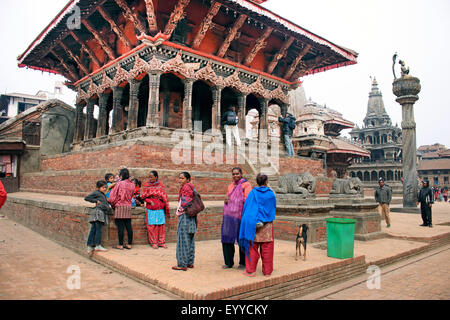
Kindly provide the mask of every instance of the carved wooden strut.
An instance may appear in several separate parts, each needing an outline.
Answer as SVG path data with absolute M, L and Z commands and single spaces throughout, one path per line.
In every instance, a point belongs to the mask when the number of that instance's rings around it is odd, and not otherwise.
M 125 0 L 114 0 L 117 4 L 123 11 L 124 16 L 127 20 L 132 21 L 135 27 L 141 34 L 145 34 L 146 33 L 146 29 L 145 27 L 140 20 L 133 12 L 128 5 Z
M 267 44 L 265 41 L 270 35 L 274 29 L 273 27 L 267 27 L 262 35 L 259 37 L 254 46 L 245 60 L 244 65 L 246 66 L 250 66 L 250 65 L 259 51 L 263 49 Z
M 86 20 L 82 20 L 82 22 L 88 30 L 95 38 L 99 43 L 102 48 L 107 54 L 110 60 L 115 60 L 116 56 L 113 50 L 109 45 L 101 36 L 90 23 Z
M 286 55 L 288 49 L 291 45 L 293 43 L 294 39 L 293 37 L 289 37 L 289 38 L 285 43 L 284 41 L 283 45 L 279 51 L 279 52 L 274 55 L 273 59 L 269 65 L 267 69 L 267 73 L 271 74 L 277 65 L 280 60 Z
M 130 48 L 134 48 L 130 41 L 119 27 L 114 20 L 106 10 L 100 6 L 97 9 L 102 16 L 110 25 L 112 30 L 116 33 L 119 38 L 124 44 Z
M 58 59 L 62 66 L 66 69 L 69 74 L 73 79 L 74 80 L 78 80 L 80 77 L 74 73 L 72 69 L 66 64 L 64 60 L 51 49 L 49 52 L 50 53 Z
M 88 69 L 82 64 L 80 60 L 62 41 L 57 42 L 76 63 L 81 71 L 85 74 L 83 75 L 87 75 L 90 73 Z
M 195 37 L 192 43 L 192 48 L 196 49 L 199 47 L 207 32 L 210 28 L 212 24 L 212 20 L 217 14 L 221 6 L 221 4 L 215 1 L 214 1 L 209 9 L 209 10 L 207 14 L 203 20 Z
M 93 61 L 93 62 L 99 66 L 101 66 L 101 64 L 94 52 L 89 46 L 82 42 L 80 38 L 71 30 L 69 33 L 76 42 L 80 44 L 82 48 L 90 57 Z
M 243 14 L 241 14 L 237 20 L 235 22 L 229 32 L 227 36 L 217 53 L 217 57 L 223 58 L 225 55 L 232 41 L 235 39 L 239 29 L 241 28 L 245 21 L 247 17 L 247 16 Z
M 156 34 L 158 30 L 157 21 L 153 0 L 145 0 L 147 17 L 148 24 L 149 26 L 149 30 L 151 34 Z
M 168 22 L 165 28 L 164 33 L 166 35 L 171 36 L 173 32 L 178 24 L 185 16 L 185 9 L 188 5 L 190 2 L 190 0 L 179 0 L 177 4 L 171 14 Z
M 293 73 L 296 69 L 298 65 L 304 56 L 308 53 L 311 48 L 311 45 L 308 44 L 301 52 L 294 61 L 289 68 L 286 73 L 285 76 L 286 79 L 289 79 Z

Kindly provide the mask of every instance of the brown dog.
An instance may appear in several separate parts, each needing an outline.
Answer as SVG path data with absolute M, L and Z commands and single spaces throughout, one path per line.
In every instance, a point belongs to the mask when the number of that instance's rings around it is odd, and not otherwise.
M 304 262 L 306 259 L 306 251 L 307 235 L 308 227 L 306 224 L 302 224 L 299 228 L 298 233 L 296 239 L 296 256 L 295 260 L 299 260 L 298 259 L 299 254 L 301 257 L 301 247 L 303 246 L 304 251 L 303 258 Z

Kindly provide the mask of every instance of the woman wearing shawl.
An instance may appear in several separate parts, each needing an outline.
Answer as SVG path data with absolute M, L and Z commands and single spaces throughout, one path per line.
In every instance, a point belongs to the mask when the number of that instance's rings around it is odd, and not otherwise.
M 258 174 L 256 179 L 258 186 L 250 192 L 245 202 L 241 222 L 239 237 L 239 245 L 245 253 L 246 257 L 246 271 L 243 273 L 248 276 L 254 276 L 260 255 L 262 260 L 262 271 L 265 276 L 270 276 L 273 270 L 274 239 L 273 230 L 273 221 L 275 220 L 276 202 L 276 198 L 274 193 L 271 189 L 267 187 L 268 181 L 268 177 L 263 174 Z M 262 224 L 263 226 L 257 228 L 257 224 Z
M 165 192 L 165 188 L 162 182 L 158 180 L 158 173 L 155 171 L 151 171 L 148 182 L 143 185 L 142 198 L 146 204 L 145 213 L 145 218 L 149 242 L 153 249 L 158 249 L 159 247 L 166 248 L 165 239 L 166 234 L 165 229 L 166 218 L 170 217 L 168 194 Z
M 251 185 L 247 180 L 242 178 L 242 169 L 238 167 L 232 169 L 233 182 L 228 187 L 227 197 L 224 206 L 222 227 L 221 232 L 221 239 L 225 264 L 223 266 L 224 269 L 232 268 L 234 264 L 235 244 L 239 239 L 239 231 L 241 222 L 242 212 L 245 200 L 252 189 Z M 243 251 L 239 250 L 239 268 L 245 268 L 245 255 Z
M 194 268 L 195 246 L 194 238 L 197 230 L 197 221 L 196 217 L 190 217 L 185 213 L 185 209 L 192 201 L 195 188 L 191 182 L 191 175 L 187 172 L 182 172 L 179 176 L 179 181 L 181 186 L 178 199 L 178 206 L 176 214 L 178 218 L 177 241 L 176 251 L 177 265 L 172 267 L 173 270 L 181 270 L 185 271 L 189 268 Z
M 125 246 L 126 249 L 131 249 L 133 238 L 133 233 L 131 221 L 132 219 L 132 208 L 131 203 L 135 188 L 134 183 L 129 180 L 130 175 L 128 169 L 124 168 L 119 173 L 121 181 L 119 181 L 111 191 L 108 201 L 114 209 L 114 219 L 118 229 L 118 233 L 119 245 L 114 246 L 114 248 L 122 250 Z M 128 244 L 124 246 L 123 244 L 124 236 L 124 227 L 127 231 Z

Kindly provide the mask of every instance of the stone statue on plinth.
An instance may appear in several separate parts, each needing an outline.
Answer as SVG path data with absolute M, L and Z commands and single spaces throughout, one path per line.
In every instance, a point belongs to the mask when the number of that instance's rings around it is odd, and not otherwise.
M 352 178 L 348 177 L 344 179 L 336 178 L 333 183 L 330 193 L 330 197 L 355 197 L 362 198 L 364 195 L 364 189 L 361 180 L 357 177 Z
M 315 196 L 316 179 L 310 172 L 304 172 L 299 174 L 289 174 L 279 177 L 278 183 L 279 183 L 278 187 L 273 188 L 277 195 L 281 195 L 281 198 L 293 196 L 300 199 L 310 198 Z

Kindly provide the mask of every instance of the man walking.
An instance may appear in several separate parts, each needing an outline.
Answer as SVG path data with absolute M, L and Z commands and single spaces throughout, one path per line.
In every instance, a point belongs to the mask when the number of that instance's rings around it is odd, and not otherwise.
M 282 125 L 282 132 L 285 144 L 286 150 L 288 156 L 295 156 L 292 141 L 293 132 L 296 127 L 296 121 L 295 117 L 291 114 L 290 113 L 286 113 L 283 117 L 279 117 L 279 121 Z
M 227 111 L 223 114 L 221 121 L 224 126 L 226 134 L 226 141 L 227 145 L 232 146 L 232 135 L 234 135 L 236 140 L 236 144 L 240 147 L 241 143 L 238 126 L 238 122 L 239 120 L 237 115 L 233 107 L 229 107 Z
M 384 182 L 383 178 L 379 178 L 379 185 L 375 190 L 375 201 L 379 204 L 378 208 L 380 215 L 383 219 L 384 216 L 388 229 L 390 226 L 390 210 L 389 206 L 392 199 L 392 192 L 390 187 L 384 184 Z
M 429 186 L 429 181 L 425 179 L 422 183 L 422 188 L 419 190 L 418 195 L 418 204 L 420 203 L 421 212 L 422 216 L 423 224 L 419 225 L 421 226 L 425 226 L 432 227 L 432 211 L 431 209 L 434 202 L 434 199 L 433 192 Z

